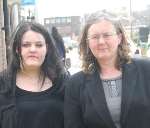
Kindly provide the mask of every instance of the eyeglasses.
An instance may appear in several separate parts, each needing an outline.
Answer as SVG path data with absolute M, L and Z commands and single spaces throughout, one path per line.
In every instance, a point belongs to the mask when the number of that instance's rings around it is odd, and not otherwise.
M 94 42 L 98 42 L 101 37 L 105 40 L 107 40 L 111 39 L 112 36 L 116 35 L 116 32 L 105 32 L 107 33 L 97 34 L 96 34 L 88 36 L 87 40 L 90 41 Z

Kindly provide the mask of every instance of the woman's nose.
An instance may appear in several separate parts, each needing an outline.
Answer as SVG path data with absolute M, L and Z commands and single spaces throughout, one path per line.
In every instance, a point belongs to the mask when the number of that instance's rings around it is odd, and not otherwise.
M 31 45 L 30 50 L 30 51 L 34 52 L 36 49 L 37 48 L 33 45 Z
M 100 44 L 105 42 L 105 40 L 103 36 L 101 34 L 97 40 L 97 44 L 98 42 Z

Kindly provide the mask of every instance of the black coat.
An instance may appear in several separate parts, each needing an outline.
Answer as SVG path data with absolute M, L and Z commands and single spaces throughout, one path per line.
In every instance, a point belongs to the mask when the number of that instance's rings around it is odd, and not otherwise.
M 101 80 L 98 72 L 95 72 L 91 74 L 86 74 L 82 72 L 80 72 L 72 76 L 72 77 L 69 81 L 66 86 L 65 99 L 65 128 L 116 128 L 116 127 L 113 122 L 109 112 L 105 98 L 104 92 Z M 132 63 L 123 65 L 122 78 L 122 91 L 121 112 L 120 122 L 121 124 L 121 128 L 150 128 L 150 61 L 144 60 L 133 60 L 133 62 Z

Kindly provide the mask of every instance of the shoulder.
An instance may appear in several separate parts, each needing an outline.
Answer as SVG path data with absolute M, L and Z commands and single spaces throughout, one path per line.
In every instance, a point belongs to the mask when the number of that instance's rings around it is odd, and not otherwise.
M 71 76 L 66 82 L 65 86 L 66 90 L 70 90 L 79 92 L 80 88 L 82 88 L 84 85 L 86 74 L 83 72 L 81 71 Z
M 79 71 L 81 72 L 78 72 L 71 76 L 70 79 L 71 81 L 78 80 L 82 80 L 80 79 L 84 80 L 83 79 L 86 75 L 83 71 Z
M 8 75 L 7 71 L 3 71 L 1 72 L 0 73 L 0 89 L 1 87 L 2 86 L 8 81 Z
M 137 67 L 145 69 L 150 69 L 150 58 L 142 57 L 144 58 L 136 58 L 132 59 L 133 62 Z
M 84 81 L 85 83 L 85 78 L 86 74 L 85 73 L 81 71 L 82 72 L 79 72 L 71 76 L 68 80 L 67 82 L 66 80 L 65 87 L 65 98 L 66 100 L 69 99 L 77 101 L 80 99 L 80 96 L 83 91 L 85 86 Z
M 64 96 L 65 86 L 66 81 L 69 79 L 70 75 L 67 73 L 63 73 L 59 75 L 60 76 L 56 78 L 53 82 L 53 83 L 56 87 L 57 88 L 55 92 L 58 94 L 59 94 L 63 97 Z
M 142 77 L 146 77 L 144 78 L 149 77 L 150 77 L 150 58 L 146 58 L 142 57 L 144 58 L 137 58 L 132 60 L 133 65 L 136 67 L 136 71 L 140 74 L 144 76 Z
M 11 87 L 12 77 L 13 77 L 10 72 L 7 71 L 7 70 L 3 70 L 5 71 L 0 72 L 0 94 L 9 92 L 11 89 L 12 91 Z
M 79 72 L 74 74 L 75 75 L 70 76 L 69 80 L 68 81 L 69 83 L 80 84 L 84 82 L 85 80 L 86 74 L 82 71 Z

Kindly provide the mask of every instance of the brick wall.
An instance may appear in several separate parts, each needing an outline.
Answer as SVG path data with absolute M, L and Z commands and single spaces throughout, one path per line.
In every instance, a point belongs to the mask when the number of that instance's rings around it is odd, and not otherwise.
M 4 32 L 1 28 L 4 26 L 3 23 L 3 2 L 2 4 L 3 0 L 0 0 L 0 71 L 1 71 L 6 68 L 6 50 L 5 43 Z

